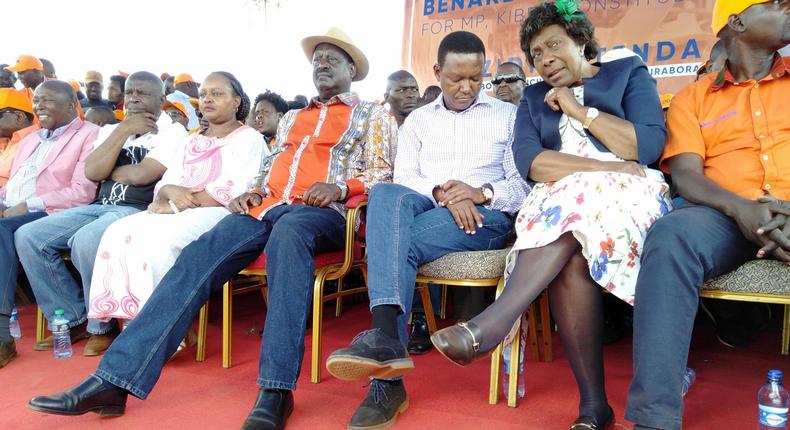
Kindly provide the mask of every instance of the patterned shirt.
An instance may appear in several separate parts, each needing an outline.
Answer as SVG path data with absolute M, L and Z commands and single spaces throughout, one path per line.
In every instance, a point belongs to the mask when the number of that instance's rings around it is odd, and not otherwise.
M 36 131 L 40 139 L 40 143 L 29 157 L 23 162 L 15 173 L 9 180 L 6 187 L 6 199 L 4 203 L 5 207 L 12 207 L 23 202 L 27 203 L 28 211 L 33 212 L 42 212 L 46 210 L 46 205 L 41 198 L 36 195 L 36 181 L 41 166 L 55 143 L 74 121 L 80 120 L 76 117 L 73 121 L 52 131 L 47 129 L 41 129 Z
M 129 136 L 125 142 L 116 160 L 115 167 L 139 164 L 144 158 L 149 157 L 166 166 L 172 156 L 177 150 L 179 145 L 184 145 L 187 132 L 181 124 L 173 122 L 167 114 L 162 112 L 156 122 L 158 133 L 148 133 L 138 136 Z M 93 204 L 131 206 L 143 210 L 152 202 L 156 182 L 141 186 L 136 186 L 119 183 L 108 178 L 101 183 L 97 197 Z M 102 127 L 94 144 L 94 148 L 101 146 L 120 124 L 115 124 Z
M 519 210 L 529 190 L 529 186 L 522 178 L 516 168 L 513 156 L 512 147 L 516 107 L 509 103 L 499 101 L 481 92 L 475 102 L 463 112 L 450 111 L 445 106 L 441 95 L 435 101 L 412 112 L 405 121 L 399 132 L 399 144 L 394 175 L 394 182 L 410 188 L 433 200 L 432 192 L 434 187 L 450 180 L 459 180 L 475 188 L 488 184 L 494 189 L 493 199 L 486 205 L 488 209 L 514 213 Z
M 272 155 L 263 160 L 259 176 L 254 180 L 249 188 L 263 197 L 263 203 L 249 212 L 253 216 L 261 220 L 266 212 L 274 206 L 285 204 L 301 204 L 304 192 L 316 183 L 328 183 L 338 185 L 344 192 L 346 198 L 365 193 L 376 183 L 391 181 L 397 138 L 397 125 L 395 119 L 381 106 L 374 103 L 360 101 L 356 93 L 345 93 L 333 97 L 326 103 L 322 103 L 316 98 L 312 99 L 306 108 L 287 112 L 280 121 L 275 144 L 272 149 Z M 335 202 L 330 207 L 345 214 L 343 203 Z

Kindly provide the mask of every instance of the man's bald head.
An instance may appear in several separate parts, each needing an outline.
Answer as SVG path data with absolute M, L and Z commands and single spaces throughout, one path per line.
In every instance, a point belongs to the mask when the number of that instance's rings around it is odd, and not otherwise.
M 145 71 L 139 71 L 130 75 L 126 80 L 124 92 L 124 106 L 128 114 L 132 114 L 148 112 L 158 118 L 161 113 L 161 108 L 165 100 L 165 91 L 164 84 L 160 77 L 152 73 Z
M 155 93 L 158 97 L 160 91 L 162 96 L 165 96 L 165 91 L 164 84 L 160 77 L 150 72 L 144 71 L 138 71 L 128 76 L 126 86 L 131 81 L 148 84 L 154 86 L 159 92 Z
M 64 97 L 65 100 L 76 100 L 76 94 L 72 86 L 68 82 L 57 80 L 49 80 L 41 83 L 38 88 L 45 88 Z

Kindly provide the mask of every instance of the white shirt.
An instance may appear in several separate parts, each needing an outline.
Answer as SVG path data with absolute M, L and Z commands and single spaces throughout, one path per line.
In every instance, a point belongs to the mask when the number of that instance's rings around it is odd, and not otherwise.
M 433 200 L 432 192 L 434 187 L 450 180 L 461 181 L 473 187 L 480 187 L 487 183 L 494 189 L 493 199 L 486 205 L 488 209 L 514 213 L 519 210 L 530 188 L 517 171 L 513 157 L 512 147 L 516 107 L 488 96 L 481 92 L 474 103 L 462 112 L 451 111 L 445 107 L 442 94 L 433 102 L 414 111 L 408 116 L 399 131 L 393 182 L 408 187 Z

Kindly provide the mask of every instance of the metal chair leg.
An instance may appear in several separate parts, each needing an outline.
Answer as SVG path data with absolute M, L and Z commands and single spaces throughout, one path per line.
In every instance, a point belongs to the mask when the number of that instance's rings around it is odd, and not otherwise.
M 199 313 L 198 324 L 198 333 L 197 346 L 196 361 L 203 362 L 205 359 L 206 339 L 207 323 L 207 315 L 209 304 L 208 300 L 201 308 Z
M 342 277 L 337 280 L 337 297 L 335 303 L 335 316 L 336 318 L 340 317 L 342 313 L 343 295 L 341 294 L 343 289 L 343 279 Z
M 489 386 L 489 404 L 494 405 L 498 403 L 499 387 L 500 366 L 501 362 L 501 343 L 494 350 L 491 356 L 490 381 Z
M 222 321 L 223 325 L 222 342 L 222 356 L 223 368 L 230 368 L 232 365 L 231 360 L 232 338 L 231 340 L 232 320 L 232 303 L 231 282 L 229 281 L 223 285 L 223 300 Z
M 311 352 L 311 382 L 316 384 L 320 382 L 323 362 L 322 357 L 322 330 L 323 308 L 324 283 L 327 272 L 324 268 L 324 270 L 319 270 L 316 274 L 313 292 L 314 293 L 313 302 L 312 331 L 311 335 L 312 339 Z
M 508 398 L 507 402 L 509 407 L 515 408 L 517 405 L 518 391 L 518 380 L 519 374 L 518 370 L 519 366 L 519 357 L 521 336 L 518 332 L 514 337 L 511 346 L 509 365 L 509 375 Z
M 37 307 L 37 313 L 36 336 L 36 342 L 41 342 L 46 336 L 46 320 L 40 307 Z

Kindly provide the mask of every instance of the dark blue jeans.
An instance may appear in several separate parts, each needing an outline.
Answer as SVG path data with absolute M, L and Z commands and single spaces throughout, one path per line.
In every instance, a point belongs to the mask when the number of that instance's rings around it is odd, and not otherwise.
M 304 349 L 304 329 L 311 299 L 314 276 L 314 254 L 341 249 L 344 243 L 346 222 L 343 216 L 332 209 L 297 205 L 272 208 L 261 221 L 245 215 L 233 215 L 226 217 L 196 241 L 184 248 L 175 264 L 162 280 L 138 315 L 113 343 L 104 356 L 95 374 L 143 399 L 147 397 L 160 375 L 162 368 L 186 335 L 195 317 L 212 292 L 221 288 L 224 283 L 255 260 L 262 251 L 266 252 L 269 301 L 261 350 L 258 384 L 264 388 L 294 389 L 299 375 Z
M 734 220 L 711 208 L 703 206 L 687 205 L 671 212 L 656 222 L 648 232 L 641 259 L 641 268 L 636 286 L 634 314 L 633 351 L 634 376 L 628 395 L 626 418 L 639 424 L 669 430 L 681 429 L 683 412 L 682 383 L 694 322 L 698 307 L 700 289 L 704 281 L 733 270 L 754 257 L 759 248 L 744 237 Z
M 483 228 L 478 228 L 475 235 L 467 234 L 459 228 L 447 208 L 435 206 L 432 200 L 409 188 L 396 184 L 385 183 L 374 186 L 370 193 L 367 222 L 368 266 L 368 285 L 371 308 L 380 305 L 397 305 L 403 310 L 398 320 L 398 332 L 405 346 L 408 342 L 406 326 L 411 309 L 418 267 L 452 252 L 500 249 L 506 245 L 512 234 L 512 220 L 506 213 L 487 209 L 481 206 L 476 207 L 484 217 Z
M 10 315 L 14 306 L 14 298 L 20 266 L 15 246 L 14 235 L 17 229 L 28 223 L 47 216 L 46 212 L 34 212 L 14 217 L 4 218 L 0 218 L 0 314 L 6 315 Z

